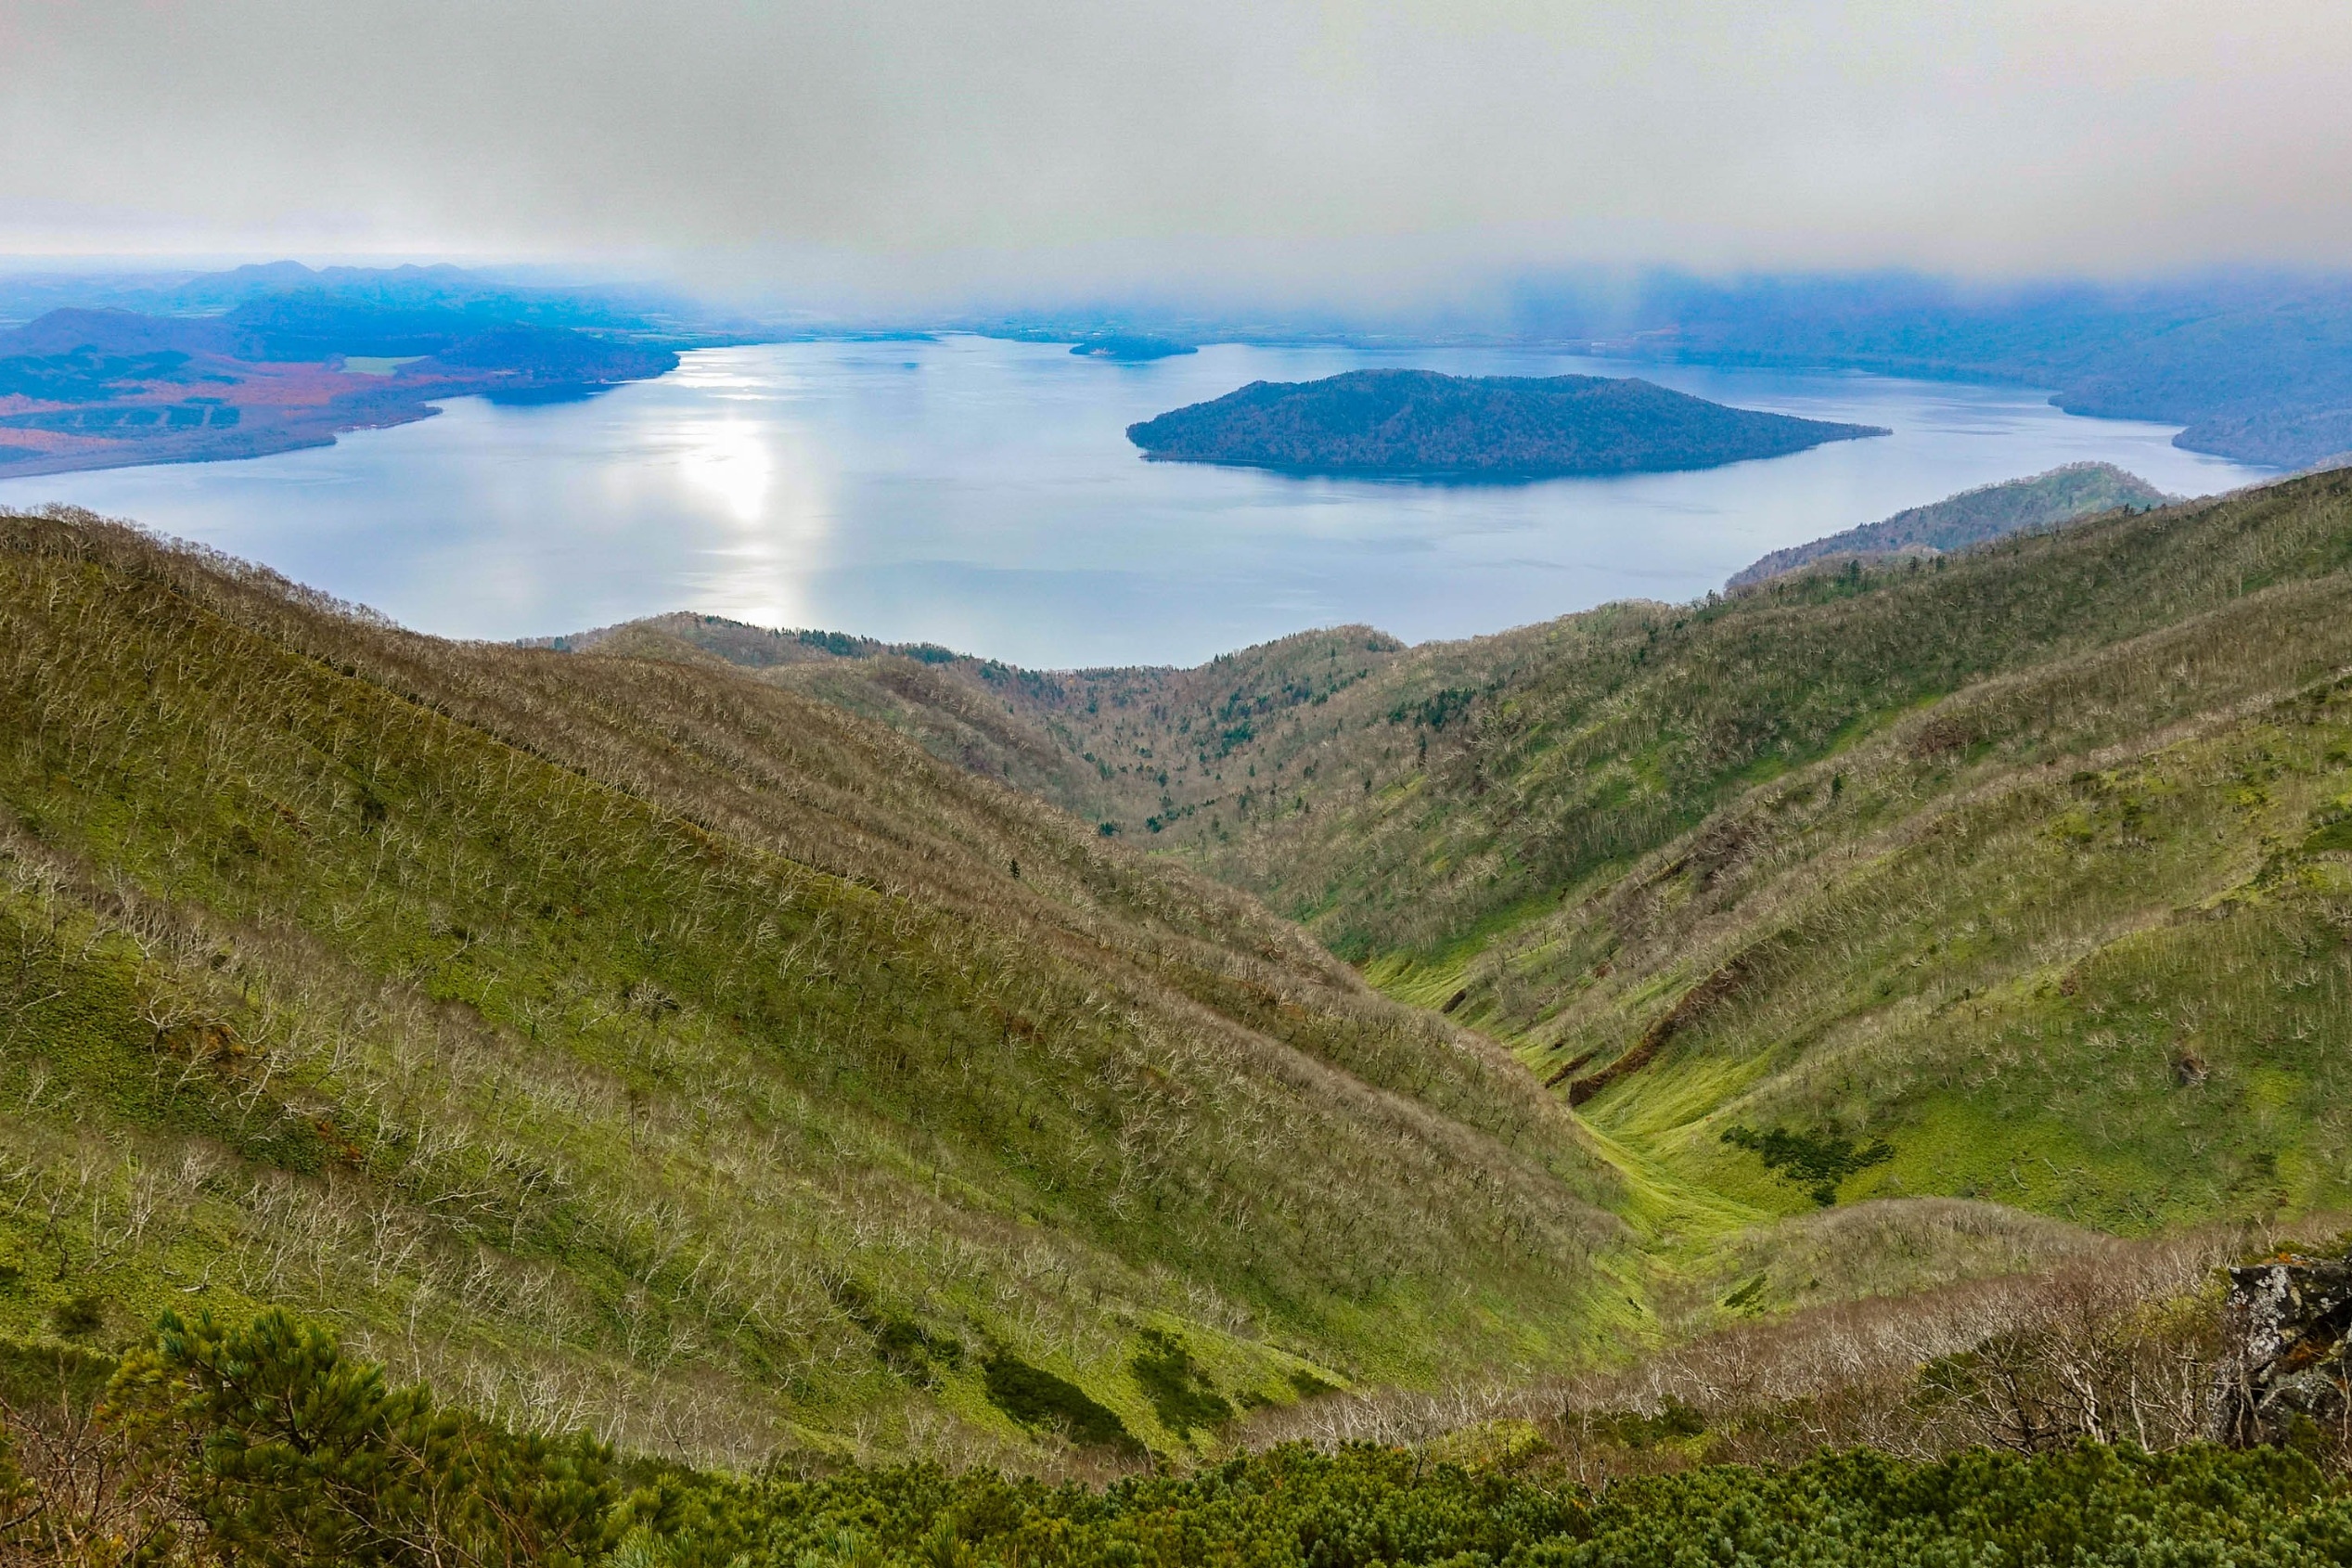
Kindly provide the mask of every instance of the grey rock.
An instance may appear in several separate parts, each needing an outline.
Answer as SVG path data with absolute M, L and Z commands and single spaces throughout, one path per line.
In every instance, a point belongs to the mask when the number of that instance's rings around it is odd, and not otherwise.
M 2231 1289 L 2224 1312 L 2225 1353 L 2215 1375 L 2212 1437 L 2235 1446 L 2283 1442 L 2299 1415 L 2325 1430 L 2352 1428 L 2352 1256 L 2321 1259 L 2284 1253 L 2276 1259 L 2230 1269 Z

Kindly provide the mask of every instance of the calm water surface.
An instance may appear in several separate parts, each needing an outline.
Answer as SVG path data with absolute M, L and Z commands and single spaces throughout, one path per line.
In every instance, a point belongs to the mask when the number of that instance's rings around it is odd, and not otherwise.
M 2065 417 L 2032 392 L 1868 377 L 1637 366 L 1523 351 L 1371 352 L 1226 346 L 1139 366 L 1077 358 L 1060 347 L 957 337 L 935 342 L 817 342 L 696 352 L 675 375 L 570 405 L 508 408 L 464 398 L 423 423 L 346 436 L 334 447 L 245 461 L 51 476 L 0 482 L 0 506 L 66 500 L 220 547 L 436 634 L 502 638 L 576 630 L 674 609 L 945 644 L 1035 666 L 1188 662 L 1313 625 L 1363 621 L 1413 640 L 1491 632 L 1621 598 L 1692 598 L 1763 553 L 1977 485 L 2090 457 L 2114 461 L 2173 493 L 2205 495 L 2270 475 L 2169 446 L 2173 427 Z M 1141 460 L 1123 436 L 1126 423 L 1262 379 L 1292 381 L 1385 364 L 1482 374 L 1628 373 L 1738 405 L 1892 427 L 1895 435 L 1701 472 L 1493 486 L 1328 480 Z

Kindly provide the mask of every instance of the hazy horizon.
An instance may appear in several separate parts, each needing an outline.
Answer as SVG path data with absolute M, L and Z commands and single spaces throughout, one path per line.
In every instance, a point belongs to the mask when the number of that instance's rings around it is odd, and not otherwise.
M 1472 339 L 1573 341 L 1655 326 L 1672 301 L 1702 298 L 1717 306 L 1744 293 L 1814 289 L 1853 302 L 1933 302 L 1934 307 L 2002 309 L 2046 300 L 2130 309 L 2171 298 L 2210 302 L 2236 294 L 2352 294 L 2352 260 L 2340 266 L 2247 263 L 2198 264 L 2131 274 L 2039 273 L 1988 279 L 1921 267 L 1702 269 L 1661 262 L 1611 267 L 1572 263 L 1493 274 L 1468 272 L 1384 290 L 1281 285 L 1262 277 L 1225 276 L 1191 284 L 1163 277 L 1133 284 L 968 276 L 954 289 L 880 290 L 846 277 L 809 273 L 759 282 L 719 283 L 664 266 L 631 270 L 588 256 L 553 261 L 441 252 L 309 252 L 267 250 L 195 254 L 0 254 L 0 322 L 40 313 L 38 285 L 54 285 L 58 303 L 90 304 L 83 285 L 153 286 L 292 262 L 315 271 L 456 267 L 498 288 L 568 289 L 618 300 L 644 290 L 750 327 L 788 332 L 967 330 L 1020 324 L 1069 328 L 1115 322 L 1170 328 L 1197 341 L 1309 341 L 1323 335 L 1384 336 L 1401 343 Z

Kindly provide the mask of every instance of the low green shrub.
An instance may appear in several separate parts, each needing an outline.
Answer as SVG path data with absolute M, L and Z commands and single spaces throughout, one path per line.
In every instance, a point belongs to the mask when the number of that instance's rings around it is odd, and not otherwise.
M 97 1403 L 71 1352 L 48 1404 L 22 1402 L 27 1378 L 12 1376 L 0 1478 L 0 1555 L 16 1563 L 366 1564 L 392 1568 L 564 1568 L 603 1562 L 616 1568 L 1697 1568 L 1701 1565 L 2212 1564 L 2278 1568 L 2352 1562 L 2352 1491 L 2303 1451 L 2192 1446 L 2164 1454 L 2089 1444 L 2032 1456 L 1973 1449 L 1924 1464 L 1856 1449 L 1781 1469 L 1716 1464 L 1619 1481 L 1596 1496 L 1539 1448 L 1509 1445 L 1493 1463 L 1441 1462 L 1430 1451 L 1357 1444 L 1327 1453 L 1295 1443 L 1182 1474 L 1136 1475 L 1099 1488 L 916 1464 L 805 1476 L 726 1474 L 615 1458 L 588 1438 L 522 1434 L 386 1381 L 381 1368 L 348 1358 L 328 1333 L 271 1312 L 242 1327 L 167 1316 L 148 1343 L 126 1356 Z M 999 1356 L 994 1377 L 1066 1420 L 1069 1383 Z M 1682 1436 L 1696 1421 L 1669 1411 L 1655 1436 Z M 43 1358 L 18 1354 L 6 1363 L 23 1375 Z M 61 1454 L 83 1471 L 58 1474 Z
M 999 1353 L 983 1362 L 984 1387 L 990 1401 L 1022 1426 L 1060 1431 L 1075 1445 L 1105 1447 L 1126 1453 L 1140 1453 L 1140 1446 L 1113 1411 L 1099 1403 L 1077 1385 L 1007 1353 Z

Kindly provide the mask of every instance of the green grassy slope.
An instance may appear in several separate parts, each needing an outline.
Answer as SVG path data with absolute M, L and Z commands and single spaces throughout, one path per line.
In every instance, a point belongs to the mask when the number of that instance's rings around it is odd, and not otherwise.
M 669 614 L 557 642 L 691 662 L 713 659 L 752 671 L 762 680 L 879 721 L 914 739 L 934 756 L 1050 802 L 1107 833 L 1161 848 L 1218 834 L 1263 806 L 1276 776 L 1256 783 L 1259 764 L 1275 768 L 1298 747 L 1305 717 L 1397 662 L 1405 645 L 1368 627 L 1310 631 L 1220 657 L 1193 670 L 1137 666 L 1037 673 L 991 661 L 823 633 L 774 633 L 713 617 Z
M 165 1305 L 293 1305 L 411 1375 L 531 1425 L 589 1423 L 636 1446 L 742 1459 L 794 1441 L 981 1449 L 1111 1416 L 1157 1448 L 1187 1440 L 1167 1368 L 1241 1405 L 1337 1378 L 1431 1379 L 1459 1369 L 1565 1365 L 1622 1319 L 1620 1182 L 1554 1099 L 1482 1038 L 1394 1007 L 1247 898 L 1126 848 L 856 717 L 713 663 L 447 644 L 339 610 L 249 568 L 159 546 L 86 516 L 0 521 L 0 1331 L 121 1339 Z
M 1581 650 L 1485 688 L 1446 759 L 1348 802 L 1315 793 L 1244 861 L 1259 885 L 1352 946 L 1400 995 L 1461 1000 L 1456 1014 L 1510 1041 L 1651 1178 L 1784 1214 L 1811 1207 L 1809 1190 L 1724 1136 L 1737 1128 L 1892 1148 L 1843 1180 L 1844 1197 L 1921 1192 L 1980 1197 L 2117 1231 L 2343 1202 L 2352 1182 L 2352 1068 L 2339 1044 L 2352 1029 L 2352 837 L 2336 824 L 2352 811 L 2352 484 L 2326 477 L 2147 517 L 2102 521 L 1946 563 L 1790 584 L 1674 617 L 1635 616 L 1639 637 L 1592 627 Z M 1354 733 L 1354 757 L 1377 745 L 1370 721 Z
M 2337 494 L 2324 478 L 2226 503 L 2172 509 L 2150 522 L 2077 525 L 2060 547 L 2017 539 L 1913 571 L 1790 582 L 1699 608 L 1625 603 L 1494 636 L 1407 649 L 1361 628 L 1306 634 L 1185 671 L 1127 670 L 981 679 L 950 663 L 933 671 L 962 703 L 983 693 L 1025 748 L 1064 752 L 1065 765 L 1030 786 L 1085 816 L 1090 804 L 1132 840 L 1183 852 L 1221 880 L 1254 890 L 1354 961 L 1446 966 L 1606 868 L 1626 868 L 1759 783 L 1820 757 L 1973 682 L 2140 634 L 2209 609 L 2279 575 L 2316 576 L 2337 569 L 2343 548 L 2326 518 L 2300 543 L 2281 534 L 2286 512 Z M 876 694 L 885 660 L 774 672 L 924 734 L 946 704 Z M 2319 552 L 2307 559 L 2270 559 L 2288 548 Z
M 1515 1035 L 1600 1127 L 1708 1185 L 1782 1207 L 1808 1201 L 1722 1137 L 1738 1125 L 1883 1137 L 1894 1157 L 1854 1176 L 1845 1193 L 1930 1191 L 1981 1196 L 2127 1232 L 2224 1215 L 2339 1204 L 2352 1189 L 2352 1062 L 2339 1047 L 2352 1025 L 2352 686 L 2346 583 L 2284 584 L 2175 628 L 1961 693 L 1867 741 L 1755 792 L 1605 887 L 1596 885 L 1480 958 L 1471 980 L 1490 1026 Z
M 1892 1153 L 1846 1169 L 1843 1193 L 1977 1196 L 2113 1230 L 2346 1200 L 2347 930 L 2352 930 L 2352 713 L 2339 682 L 2352 663 L 2352 478 L 2335 473 L 2140 515 L 2117 514 L 1945 558 L 1784 579 L 1701 606 L 1620 605 L 1474 642 L 1399 649 L 1360 631 L 1300 636 L 1191 672 L 1113 672 L 1059 677 L 1051 702 L 1005 689 L 1003 718 L 1113 765 L 1121 827 L 1291 914 L 1387 991 L 1505 1039 L 1580 1110 L 1626 1173 L 1631 1214 L 1691 1237 L 1809 1207 L 1821 1178 L 1779 1174 L 1726 1132 L 1794 1134 L 1819 1155 Z

